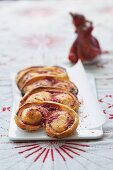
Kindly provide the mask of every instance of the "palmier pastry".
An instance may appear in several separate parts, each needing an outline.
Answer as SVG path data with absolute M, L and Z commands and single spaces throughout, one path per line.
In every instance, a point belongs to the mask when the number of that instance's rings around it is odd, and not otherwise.
M 59 104 L 60 108 L 60 110 L 57 110 L 52 113 L 54 114 L 50 114 L 50 115 L 47 120 L 46 118 L 45 126 L 45 130 L 47 134 L 51 137 L 59 138 L 63 138 L 68 136 L 74 133 L 78 125 L 79 121 L 78 115 L 75 111 L 64 105 Z
M 40 102 L 31 103 L 27 103 L 21 107 L 19 109 L 15 117 L 16 124 L 22 129 L 29 131 L 32 131 L 37 130 L 42 126 L 44 125 L 46 133 L 50 136 L 53 137 L 59 138 L 63 138 L 73 133 L 76 129 L 78 125 L 79 120 L 78 118 L 78 114 L 72 109 L 64 105 L 57 103 L 44 101 L 40 101 Z
M 30 91 L 35 88 L 40 87 L 53 87 L 63 89 L 68 91 L 74 94 L 75 95 L 77 95 L 78 91 L 78 89 L 75 84 L 70 81 L 59 80 L 59 78 L 52 76 L 39 76 L 41 77 L 37 77 L 33 78 L 30 80 L 25 84 L 24 85 L 21 91 L 23 96 L 26 92 Z
M 53 87 L 38 87 L 40 88 L 36 88 L 29 92 L 24 96 L 20 102 L 20 105 L 22 105 L 26 103 L 30 103 L 40 101 L 51 101 L 60 103 L 68 106 L 77 111 L 79 107 L 79 102 L 76 96 L 75 96 L 71 93 L 65 90 L 59 89 L 57 89 Z
M 38 66 L 36 67 L 30 67 L 23 70 L 18 73 L 16 79 L 17 84 L 19 88 L 19 89 L 23 89 L 21 88 L 30 80 L 35 77 L 50 75 L 57 77 L 58 77 L 63 80 L 67 80 L 69 79 L 65 69 L 61 67 L 55 66 L 48 67 L 44 66 L 46 67 L 42 66 Z

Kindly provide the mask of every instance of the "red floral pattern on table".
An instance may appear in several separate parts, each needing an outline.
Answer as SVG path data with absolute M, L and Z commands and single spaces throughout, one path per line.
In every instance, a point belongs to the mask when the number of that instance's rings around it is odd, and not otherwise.
M 105 108 L 103 109 L 103 113 L 106 114 L 110 115 L 109 116 L 109 119 L 113 119 L 113 95 L 109 94 L 107 96 L 106 94 L 103 98 L 99 99 L 99 101 L 102 105 L 103 103 Z M 110 112 L 111 110 L 111 114 Z M 108 103 L 108 101 L 109 101 L 109 102 Z
M 107 68 L 109 68 L 109 65 L 111 68 L 111 63 L 113 63 L 113 59 L 105 59 L 103 62 L 99 63 L 96 64 L 96 67 L 100 69 Z
M 23 16 L 32 17 L 36 17 L 34 16 L 38 17 L 36 16 L 44 17 L 48 17 L 55 14 L 54 10 L 51 8 L 52 9 L 45 7 L 46 8 L 33 7 L 32 8 L 28 8 L 20 11 L 17 11 L 18 14 Z
M 34 36 L 24 37 L 21 38 L 24 43 L 27 47 L 31 47 L 36 48 L 42 45 L 45 47 L 49 47 L 47 48 L 53 47 L 57 45 L 57 46 L 61 44 L 64 39 L 61 37 L 56 36 L 58 37 L 56 37 L 48 35 L 42 36 L 44 35 L 32 35 Z
M 12 111 L 10 109 L 12 108 L 10 107 L 5 107 L 5 105 L 2 109 L 3 112 L 8 111 Z
M 5 141 L 0 143 L 3 146 L 7 146 L 7 149 L 3 148 L 4 152 L 6 152 L 8 148 L 12 153 L 8 153 L 8 155 L 3 156 L 0 160 L 1 161 L 7 161 L 7 159 L 16 157 L 15 162 L 12 163 L 14 164 L 8 165 L 7 164 L 7 169 L 9 168 L 13 168 L 20 164 L 21 164 L 22 159 L 27 161 L 28 163 L 30 160 L 30 165 L 29 162 L 26 168 L 30 169 L 34 167 L 33 166 L 39 167 L 41 170 L 47 164 L 48 158 L 51 163 L 51 165 L 53 168 L 54 170 L 55 162 L 58 158 L 59 159 L 64 162 L 63 164 L 64 168 L 69 169 L 70 169 L 68 163 L 69 160 L 73 162 L 75 165 L 77 162 L 79 168 L 85 168 L 83 161 L 85 161 L 88 163 L 90 163 L 97 168 L 105 168 L 105 165 L 104 167 L 103 163 L 96 161 L 95 158 L 99 159 L 100 155 L 105 161 L 109 161 L 112 162 L 113 160 L 113 158 L 109 156 L 99 154 L 98 151 L 96 154 L 95 151 L 98 150 L 107 150 L 111 151 L 113 150 L 113 146 L 109 146 L 105 147 L 104 145 L 99 146 L 99 145 L 94 143 L 90 143 L 86 141 L 82 142 L 69 141 L 63 142 L 65 141 L 59 142 L 54 141 L 48 142 L 31 142 L 27 143 L 21 142 L 14 142 L 16 143 L 10 142 Z M 1 138 L 5 139 L 8 137 L 5 135 Z M 19 154 L 18 156 L 16 155 Z M 18 159 L 19 157 L 19 161 Z
M 101 10 L 102 13 L 111 14 L 113 14 L 113 7 L 111 6 L 107 6 Z

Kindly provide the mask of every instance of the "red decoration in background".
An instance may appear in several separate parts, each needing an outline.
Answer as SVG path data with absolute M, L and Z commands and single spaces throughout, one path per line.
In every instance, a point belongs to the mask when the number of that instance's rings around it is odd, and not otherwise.
M 93 26 L 92 22 L 87 20 L 86 19 L 83 15 L 70 13 L 73 19 L 73 23 L 76 28 L 75 32 L 77 33 L 77 37 L 72 46 L 70 50 L 69 57 L 68 55 L 69 60 L 73 63 L 75 63 L 79 60 L 77 59 L 81 59 L 81 61 L 90 62 L 95 60 L 98 55 L 108 53 L 107 51 L 102 51 L 99 44 L 98 40 L 93 36 L 92 37 Z
M 12 111 L 10 109 L 12 108 L 10 107 L 3 107 L 2 110 L 3 112 L 8 111 Z
M 107 95 L 106 95 L 102 98 L 101 98 L 98 100 L 100 103 L 106 105 L 104 106 L 105 108 L 104 107 L 103 111 L 104 114 L 108 114 L 108 118 L 113 120 L 113 110 L 112 112 L 113 104 L 113 95 L 109 94 Z M 109 99 L 109 103 L 108 100 L 105 99 Z M 108 110 L 109 108 L 109 112 Z M 111 109 L 111 110 L 110 111 L 110 109 Z

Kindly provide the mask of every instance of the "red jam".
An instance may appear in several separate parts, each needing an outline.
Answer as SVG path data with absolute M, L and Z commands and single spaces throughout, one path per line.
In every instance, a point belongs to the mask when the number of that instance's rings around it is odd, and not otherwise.
M 40 105 L 45 108 L 49 111 L 52 112 L 53 111 L 60 110 L 60 107 L 56 105 L 52 105 L 52 104 L 47 103 L 45 104 Z
M 74 122 L 74 121 L 75 120 L 70 117 L 68 117 L 67 120 L 67 128 L 71 127 Z
M 59 114 L 49 117 L 48 124 L 52 123 L 53 120 L 58 118 Z
M 42 113 L 43 117 L 48 117 L 49 113 L 47 109 L 43 107 L 39 106 L 38 109 L 41 113 Z

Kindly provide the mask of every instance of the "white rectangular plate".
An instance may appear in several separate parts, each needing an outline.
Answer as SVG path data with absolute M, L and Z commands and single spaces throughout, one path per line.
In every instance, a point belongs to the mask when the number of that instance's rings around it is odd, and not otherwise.
M 70 78 L 77 86 L 79 90 L 79 96 L 78 94 L 79 99 L 81 102 L 81 106 L 79 110 L 80 123 L 78 128 L 76 132 L 71 136 L 65 138 L 65 140 L 70 140 L 70 139 L 74 140 L 81 139 L 97 139 L 102 137 L 103 135 L 102 124 L 106 121 L 106 117 L 102 113 L 102 111 L 97 101 L 96 96 L 96 90 L 94 78 L 90 75 L 88 75 L 88 80 L 85 72 L 85 71 L 80 61 L 76 64 L 76 65 L 70 68 L 66 68 Z M 58 139 L 47 136 L 43 129 L 41 129 L 37 132 L 32 132 L 32 133 L 24 131 L 17 127 L 16 123 L 15 125 L 14 117 L 18 108 L 19 102 L 21 98 L 21 94 L 16 85 L 15 78 L 15 74 L 12 75 L 13 93 L 13 106 L 11 119 L 9 131 L 9 138 L 12 140 L 58 140 Z

